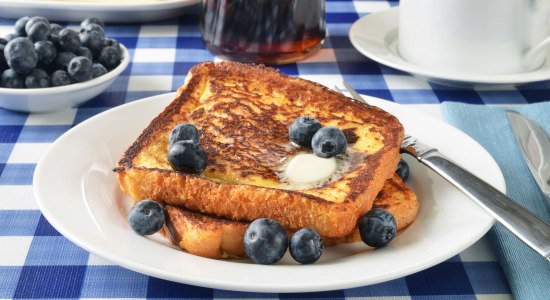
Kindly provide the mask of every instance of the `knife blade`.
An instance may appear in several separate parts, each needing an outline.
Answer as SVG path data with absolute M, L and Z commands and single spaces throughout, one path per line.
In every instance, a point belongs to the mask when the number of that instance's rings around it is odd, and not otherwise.
M 547 199 L 550 204 L 550 139 L 544 130 L 535 122 L 523 115 L 515 111 L 507 110 L 507 116 L 514 136 L 530 171 L 542 192 L 546 195 Z
M 415 157 L 418 161 L 432 170 L 468 196 L 482 208 L 519 239 L 532 249 L 549 261 L 550 261 L 550 224 L 546 222 L 501 192 L 478 177 L 463 168 L 441 153 L 436 148 L 425 145 L 416 138 L 408 135 L 407 134 L 401 146 L 401 151 Z M 352 93 L 355 99 L 367 105 L 367 101 L 357 93 Z M 352 89 L 349 85 L 345 85 L 346 89 L 351 92 Z

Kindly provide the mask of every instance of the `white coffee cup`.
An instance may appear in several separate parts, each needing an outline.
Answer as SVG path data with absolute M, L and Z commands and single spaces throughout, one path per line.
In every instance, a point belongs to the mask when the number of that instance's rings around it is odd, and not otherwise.
M 411 63 L 437 71 L 458 74 L 474 74 L 478 75 L 497 74 L 511 74 L 525 72 L 537 69 L 544 63 L 547 48 L 550 44 L 550 0 L 401 0 L 399 11 L 398 49 L 401 56 Z

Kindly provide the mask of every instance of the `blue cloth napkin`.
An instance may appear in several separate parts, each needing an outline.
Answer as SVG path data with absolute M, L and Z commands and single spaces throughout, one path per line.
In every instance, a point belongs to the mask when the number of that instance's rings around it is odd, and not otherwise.
M 520 112 L 536 122 L 548 133 L 550 133 L 550 102 L 510 106 L 498 106 L 476 105 L 453 102 L 443 102 L 442 107 L 442 113 L 446 121 L 468 134 L 484 147 L 493 157 L 499 165 L 503 173 L 506 183 L 507 195 L 546 221 L 550 222 L 550 211 L 546 200 L 538 188 L 534 179 L 530 173 L 512 133 L 505 110 L 510 109 Z M 490 231 L 488 235 L 509 283 L 513 294 L 516 299 L 550 299 L 550 263 L 516 238 L 501 225 L 497 223 Z

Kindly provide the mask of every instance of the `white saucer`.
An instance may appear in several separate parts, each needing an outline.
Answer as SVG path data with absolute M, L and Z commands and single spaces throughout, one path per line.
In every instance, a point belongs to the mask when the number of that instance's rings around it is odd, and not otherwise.
M 403 59 L 398 52 L 398 24 L 399 8 L 393 8 L 383 11 L 372 13 L 356 21 L 350 28 L 349 35 L 352 45 L 361 53 L 374 61 L 411 74 L 415 76 L 435 83 L 461 87 L 493 86 L 506 85 L 516 85 L 546 80 L 550 80 L 550 52 L 548 52 L 545 64 L 536 70 L 522 73 L 497 75 L 461 74 L 456 74 L 431 70 L 429 68 L 413 64 Z

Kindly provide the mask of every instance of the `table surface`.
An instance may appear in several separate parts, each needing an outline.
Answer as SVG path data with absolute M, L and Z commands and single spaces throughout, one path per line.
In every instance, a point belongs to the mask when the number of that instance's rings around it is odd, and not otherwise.
M 349 298 L 353 297 L 394 298 L 418 298 L 439 297 L 467 299 L 510 298 L 510 288 L 486 238 L 446 261 L 428 269 L 405 277 L 374 285 L 327 292 L 296 294 L 264 294 L 226 291 L 175 283 L 133 272 L 106 261 L 76 246 L 57 232 L 40 213 L 32 189 L 33 172 L 41 156 L 60 135 L 84 120 L 113 107 L 139 99 L 176 90 L 181 84 L 190 67 L 198 62 L 217 60 L 204 47 L 198 29 L 197 5 L 188 9 L 182 17 L 159 22 L 128 24 L 107 24 L 107 35 L 117 39 L 129 48 L 132 61 L 126 70 L 107 91 L 78 108 L 50 114 L 22 114 L 0 109 L 0 298 L 264 298 Z M 350 43 L 348 33 L 350 26 L 359 18 L 373 12 L 397 6 L 399 2 L 377 1 L 327 1 L 327 37 L 322 49 L 312 57 L 298 63 L 280 66 L 283 73 L 316 81 L 331 87 L 346 80 L 361 93 L 408 105 L 439 117 L 439 102 L 454 101 L 484 104 L 518 104 L 542 101 L 550 95 L 550 81 L 493 89 L 456 89 L 432 84 L 399 71 L 376 63 L 360 54 Z M 13 19 L 0 19 L 0 33 L 12 32 Z M 78 24 L 58 22 L 63 25 L 78 26 Z

